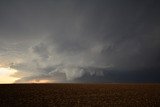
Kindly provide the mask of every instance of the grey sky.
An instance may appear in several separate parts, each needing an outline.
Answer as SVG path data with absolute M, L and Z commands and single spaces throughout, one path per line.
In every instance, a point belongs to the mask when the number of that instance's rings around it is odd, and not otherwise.
M 12 76 L 21 78 L 15 82 L 27 82 L 33 80 L 37 80 L 46 79 L 51 81 L 64 82 L 160 82 L 159 75 L 160 77 L 160 9 L 158 0 L 13 0 L 0 0 L 0 61 L 19 71 Z

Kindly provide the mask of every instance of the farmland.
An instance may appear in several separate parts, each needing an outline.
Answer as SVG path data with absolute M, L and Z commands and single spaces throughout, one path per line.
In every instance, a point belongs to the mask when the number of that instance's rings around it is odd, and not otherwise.
M 0 87 L 0 107 L 66 107 L 64 106 L 73 107 L 111 107 L 115 106 L 122 107 L 158 107 L 159 104 L 160 106 L 160 85 L 158 84 L 1 84 Z

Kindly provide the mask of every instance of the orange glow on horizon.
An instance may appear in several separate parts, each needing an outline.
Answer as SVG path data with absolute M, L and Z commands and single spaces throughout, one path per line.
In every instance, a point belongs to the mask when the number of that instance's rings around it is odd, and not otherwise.
M 33 81 L 29 81 L 29 83 L 51 83 L 51 81 L 49 80 L 31 80 Z

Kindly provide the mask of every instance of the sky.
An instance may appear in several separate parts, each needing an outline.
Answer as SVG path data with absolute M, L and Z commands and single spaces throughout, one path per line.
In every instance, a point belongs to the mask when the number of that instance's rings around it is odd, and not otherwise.
M 160 83 L 160 6 L 160 2 L 157 0 L 0 0 L 0 83 L 71 83 L 139 83 Z

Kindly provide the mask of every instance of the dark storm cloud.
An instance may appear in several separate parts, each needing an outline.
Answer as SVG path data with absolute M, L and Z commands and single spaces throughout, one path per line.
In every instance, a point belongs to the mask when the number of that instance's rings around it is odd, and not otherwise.
M 55 79 L 58 81 L 82 82 L 152 82 L 159 82 L 158 76 L 160 75 L 159 69 L 160 63 L 160 20 L 160 11 L 159 2 L 155 0 L 140 0 L 142 1 L 134 0 L 130 1 L 126 0 L 87 0 L 83 1 L 79 0 L 57 1 L 53 1 L 49 0 L 45 1 L 31 1 L 18 0 L 14 1 L 1 1 L 0 6 L 1 7 L 0 12 L 1 15 L 0 20 L 0 34 L 1 40 L 7 42 L 0 47 L 1 51 L 0 55 L 11 51 L 24 54 L 17 54 L 20 56 L 13 55 L 14 59 L 9 62 L 15 62 L 11 67 L 19 70 L 17 76 L 20 74 L 24 74 L 27 76 L 22 76 L 19 81 L 27 81 L 37 79 L 46 79 L 50 80 Z M 6 58 L 12 55 L 6 54 Z M 13 48 L 6 48 L 10 46 Z M 15 61 L 17 57 L 17 61 Z

